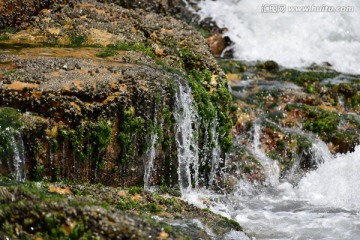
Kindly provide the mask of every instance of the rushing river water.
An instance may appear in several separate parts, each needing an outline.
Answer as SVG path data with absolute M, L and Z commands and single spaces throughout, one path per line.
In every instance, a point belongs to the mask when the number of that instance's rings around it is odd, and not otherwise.
M 265 168 L 266 178 L 266 186 L 256 186 L 243 179 L 239 179 L 233 191 L 227 195 L 217 194 L 209 190 L 199 189 L 185 192 L 184 198 L 199 206 L 234 219 L 242 225 L 252 239 L 360 239 L 360 146 L 356 147 L 354 152 L 345 154 L 332 155 L 325 143 L 313 135 L 313 157 L 318 166 L 316 170 L 312 170 L 296 181 L 290 180 L 291 176 L 279 181 L 279 170 L 276 162 L 269 160 L 262 150 L 258 140 L 259 126 L 254 126 L 253 146 L 251 150 Z M 248 61 L 267 60 L 274 60 L 286 67 L 300 68 L 315 63 L 329 62 L 337 71 L 360 74 L 360 1 L 354 0 L 335 1 L 285 0 L 272 1 L 248 0 L 203 0 L 198 3 L 201 18 L 212 17 L 220 27 L 226 27 L 230 31 L 226 33 L 236 45 L 233 46 L 235 58 Z M 351 6 L 353 11 L 328 12 L 324 10 L 315 12 L 290 12 L 289 7 L 296 6 Z M 263 12 L 265 4 L 281 4 L 286 6 L 284 12 L 273 13 Z M 230 239 L 249 239 L 241 233 L 232 232 L 225 238 Z M 296 131 L 300 134 L 308 134 L 296 129 L 286 129 L 286 131 Z
M 315 63 L 329 62 L 337 71 L 353 73 L 360 73 L 360 25 L 360 0 L 315 0 L 230 0 L 205 0 L 198 3 L 201 9 L 199 13 L 202 18 L 212 17 L 220 27 L 226 27 L 230 31 L 226 33 L 234 43 L 235 57 L 242 60 L 254 61 L 259 60 L 274 60 L 284 66 L 289 67 L 305 66 Z M 329 10 L 314 7 L 351 7 L 347 9 L 340 9 L 336 12 L 329 12 Z M 275 9 L 283 5 L 285 9 Z
M 296 186 L 286 181 L 279 181 L 272 175 L 268 176 L 271 180 L 272 185 L 260 188 L 254 186 L 245 180 L 239 180 L 233 192 L 226 195 L 215 194 L 207 190 L 195 190 L 185 195 L 185 199 L 203 208 L 209 208 L 215 212 L 234 219 L 239 222 L 253 239 L 355 239 L 359 239 L 360 235 L 360 174 L 360 146 L 357 146 L 354 152 L 346 154 L 341 154 L 334 156 L 326 154 L 324 161 L 317 169 L 306 174 Z M 233 233 L 227 239 L 246 239 L 248 238 L 238 233 Z M 321 149 L 327 145 L 322 144 L 316 146 L 319 152 L 327 152 L 329 149 Z

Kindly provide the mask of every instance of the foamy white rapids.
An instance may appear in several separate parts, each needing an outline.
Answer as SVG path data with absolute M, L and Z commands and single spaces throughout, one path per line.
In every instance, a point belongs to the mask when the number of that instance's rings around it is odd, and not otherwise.
M 360 231 L 360 146 L 356 147 L 354 152 L 345 154 L 332 155 L 328 154 L 327 146 L 315 143 L 318 153 L 323 152 L 322 162 L 317 169 L 304 176 L 297 186 L 284 182 L 274 186 L 270 186 L 260 189 L 243 180 L 239 181 L 231 194 L 225 195 L 215 194 L 208 190 L 200 190 L 186 194 L 184 198 L 200 207 L 209 208 L 215 212 L 234 219 L 242 225 L 246 233 L 257 239 L 316 239 L 347 240 L 359 239 Z
M 300 182 L 298 186 L 298 194 L 313 204 L 327 206 L 349 210 L 353 210 L 360 211 L 360 146 L 357 146 L 354 152 L 346 154 L 340 154 L 332 159 L 328 159 L 315 171 L 308 173 Z
M 341 72 L 354 73 L 360 73 L 360 20 L 360 1 L 356 0 L 286 0 L 279 0 L 275 1 L 269 0 L 203 0 L 197 5 L 202 9 L 198 12 L 202 18 L 212 17 L 220 27 L 226 27 L 230 31 L 226 33 L 234 43 L 235 58 L 248 61 L 265 60 L 273 60 L 286 67 L 305 67 L 313 63 L 319 64 L 326 62 L 332 64 L 335 69 Z M 354 7 L 354 12 L 289 12 L 287 7 L 296 6 L 350 6 Z M 286 9 L 284 13 L 263 13 L 264 4 L 286 4 Z

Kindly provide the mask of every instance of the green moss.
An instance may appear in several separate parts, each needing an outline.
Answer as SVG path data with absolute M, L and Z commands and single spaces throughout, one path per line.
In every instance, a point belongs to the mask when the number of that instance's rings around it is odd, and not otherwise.
M 99 119 L 98 121 L 92 122 L 84 122 L 76 128 L 72 129 L 67 126 L 63 126 L 59 127 L 58 134 L 58 142 L 64 144 L 69 144 L 71 151 L 75 155 L 77 160 L 83 161 L 88 160 L 92 162 L 92 167 L 98 170 L 102 170 L 104 167 L 103 156 L 108 145 L 110 144 L 111 140 L 112 123 L 103 119 Z
M 216 119 L 218 122 L 217 131 L 219 135 L 219 142 L 220 146 L 224 152 L 228 151 L 232 144 L 232 139 L 230 133 L 233 124 L 230 115 L 232 98 L 227 88 L 227 80 L 218 78 L 216 81 L 218 85 L 216 88 L 211 86 L 212 77 L 216 77 L 217 76 L 212 76 L 211 72 L 207 70 L 199 71 L 193 70 L 189 72 L 189 82 L 196 105 L 198 113 L 201 118 L 201 127 L 205 128 Z M 200 134 L 199 138 L 203 137 Z
M 128 190 L 129 194 L 133 195 L 137 194 L 141 194 L 142 193 L 144 189 L 141 187 L 134 186 L 134 187 L 129 188 Z
M 243 230 L 239 223 L 232 219 L 230 219 L 220 216 L 223 220 L 217 223 L 217 225 L 219 225 L 226 228 L 227 227 L 229 227 L 237 231 L 243 231 Z
M 322 137 L 325 141 L 328 141 L 330 136 L 336 130 L 338 125 L 340 121 L 339 116 L 335 113 L 329 112 L 324 110 L 316 109 L 311 109 L 309 112 L 308 118 L 304 123 L 304 129 L 305 129 L 312 132 L 317 134 Z
M 157 57 L 156 56 L 152 48 L 145 45 L 145 44 L 137 42 L 137 43 L 132 44 L 128 44 L 120 42 L 119 43 L 113 44 L 109 44 L 107 47 L 107 48 L 109 52 L 113 52 L 114 50 L 131 51 L 139 51 L 144 53 L 149 56 L 153 58 Z
M 259 70 L 265 70 L 269 72 L 275 72 L 275 73 L 279 70 L 279 66 L 275 61 L 271 61 L 271 60 L 269 61 L 261 62 L 256 64 L 256 68 Z
M 18 32 L 18 30 L 12 27 L 7 27 L 1 30 L 0 31 L 0 32 L 4 33 L 8 33 L 13 34 L 17 32 Z
M 239 73 L 243 73 L 247 68 L 245 64 L 239 61 L 231 60 L 219 60 L 218 62 L 221 67 L 225 73 L 231 73 L 235 74 Z
M 316 94 L 317 92 L 316 88 L 314 84 L 308 84 L 306 88 L 306 90 L 307 92 L 312 94 Z
M 162 210 L 161 209 L 156 203 L 148 203 L 150 204 L 146 204 L 143 208 L 142 206 L 142 210 L 152 213 L 158 213 Z
M 10 37 L 6 34 L 0 34 L 0 41 L 5 41 L 10 39 Z
M 13 142 L 16 138 L 22 125 L 20 118 L 20 113 L 15 109 L 7 107 L 4 107 L 0 108 L 0 165 L 2 160 L 4 165 L 7 160 L 12 159 L 15 151 L 15 147 Z
M 121 161 L 126 164 L 137 155 L 138 149 L 135 143 L 137 138 L 141 135 L 143 140 L 147 135 L 146 131 L 143 131 L 145 122 L 143 118 L 135 116 L 135 109 L 132 107 L 127 110 L 122 110 L 120 118 L 120 125 L 119 127 L 120 131 L 118 135 L 118 140 L 121 145 Z
M 70 38 L 71 43 L 70 46 L 75 47 L 79 47 L 88 40 L 88 37 L 85 35 L 72 35 Z
M 16 70 L 10 70 L 6 72 L 2 75 L 4 76 L 5 76 L 5 77 L 10 75 L 16 72 Z
M 96 55 L 97 57 L 104 58 L 118 55 L 118 51 L 110 48 L 105 48 L 105 49 L 101 51 L 101 52 Z
M 333 71 L 329 71 L 324 69 L 323 71 L 301 71 L 293 69 L 287 69 L 279 72 L 278 76 L 276 78 L 279 80 L 286 81 L 290 81 L 295 83 L 301 86 L 306 86 L 310 83 L 319 82 L 325 79 L 332 78 L 336 77 L 339 74 Z
M 33 172 L 34 180 L 37 181 L 41 181 L 43 180 L 45 168 L 44 165 L 38 162 L 37 162 L 36 166 L 33 168 Z
M 18 130 L 22 125 L 20 118 L 20 114 L 19 111 L 13 108 L 7 107 L 4 107 L 0 108 L 0 128 L 3 130 L 7 128 L 11 128 L 15 130 Z
M 200 70 L 204 68 L 201 57 L 188 48 L 183 48 L 179 50 L 179 55 L 181 59 L 181 66 L 186 70 L 191 70 L 195 69 L 196 70 Z

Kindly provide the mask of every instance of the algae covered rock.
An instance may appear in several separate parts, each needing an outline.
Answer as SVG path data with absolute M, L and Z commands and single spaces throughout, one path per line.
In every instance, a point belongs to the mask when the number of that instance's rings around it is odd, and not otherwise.
M 241 227 L 237 223 L 208 211 L 200 209 L 186 203 L 179 199 L 156 193 L 144 192 L 135 188 L 123 189 L 92 185 L 75 185 L 31 183 L 13 185 L 9 182 L 6 187 L 0 186 L 0 223 L 1 227 L 0 234 L 1 238 L 22 239 L 63 239 L 67 238 L 74 239 L 198 239 L 212 239 L 213 236 L 208 234 L 210 229 L 219 236 L 230 231 L 241 231 Z
M 205 159 L 215 145 L 211 137 L 218 133 L 218 145 L 224 155 L 231 145 L 230 131 L 232 124 L 230 117 L 231 106 L 231 97 L 228 91 L 226 77 L 209 51 L 205 40 L 196 30 L 180 20 L 139 9 L 127 9 L 114 4 L 88 0 L 73 4 L 57 5 L 50 9 L 44 9 L 20 30 L 8 34 L 8 38 L 0 43 L 4 50 L 0 57 L 0 92 L 1 96 L 0 105 L 10 107 L 19 110 L 22 126 L 19 130 L 23 139 L 24 152 L 29 179 L 62 180 L 100 182 L 105 184 L 126 186 L 143 184 L 144 174 L 151 148 L 155 148 L 157 153 L 154 163 L 154 176 L 148 180 L 155 184 L 175 185 L 178 179 L 177 168 L 177 149 L 175 139 L 175 125 L 174 110 L 179 109 L 176 97 L 180 85 L 191 87 L 193 103 L 197 113 L 196 123 L 199 134 L 197 145 L 202 150 L 200 158 Z M 210 173 L 209 162 L 204 162 L 200 171 L 207 180 Z M 158 141 L 152 143 L 154 134 Z M 7 163 L 1 166 L 6 171 Z
M 237 118 L 233 131 L 239 145 L 253 150 L 257 144 L 261 144 L 260 150 L 265 153 L 268 158 L 275 160 L 279 163 L 280 171 L 280 176 L 295 183 L 305 172 L 316 167 L 323 159 L 319 158 L 317 152 L 321 147 L 323 141 L 333 154 L 351 152 L 359 143 L 359 136 L 360 130 L 358 117 L 360 110 L 357 100 L 359 93 L 359 76 L 339 73 L 326 66 L 312 66 L 306 69 L 286 69 L 271 61 L 255 63 L 247 63 L 242 61 L 226 60 L 219 60 L 220 64 L 229 77 L 232 92 L 238 107 L 236 114 Z M 257 178 L 259 171 L 255 171 L 252 161 L 248 161 L 246 157 L 242 157 L 236 165 L 241 166 L 240 171 L 246 170 L 250 176 L 244 175 L 251 179 Z M 231 155 L 236 156 L 236 148 Z M 257 130 L 259 135 L 254 136 Z

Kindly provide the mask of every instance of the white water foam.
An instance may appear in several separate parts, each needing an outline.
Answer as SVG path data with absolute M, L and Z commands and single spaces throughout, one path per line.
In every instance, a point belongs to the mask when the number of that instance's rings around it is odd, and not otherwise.
M 313 204 L 343 209 L 360 211 L 360 146 L 357 146 L 354 152 L 346 154 L 339 154 L 333 158 L 327 159 L 324 163 L 320 165 L 318 169 L 307 174 L 300 182 L 298 186 L 298 194 Z
M 198 12 L 202 18 L 210 17 L 214 19 L 220 27 L 226 27 L 229 31 L 225 34 L 235 43 L 234 48 L 235 58 L 248 61 L 265 60 L 273 60 L 286 67 L 305 67 L 313 63 L 321 64 L 328 61 L 337 71 L 352 73 L 360 73 L 360 23 L 360 0 L 316 0 L 279 0 L 275 1 L 267 0 L 203 0 L 197 5 L 202 9 Z M 284 4 L 288 6 L 320 6 L 324 5 L 333 6 L 354 6 L 354 12 L 303 12 L 263 13 L 262 8 L 264 4 Z
M 183 196 L 186 200 L 202 208 L 209 208 L 214 212 L 234 219 L 242 225 L 247 233 L 257 239 L 346 239 L 350 240 L 357 239 L 360 235 L 360 174 L 360 146 L 356 147 L 354 152 L 345 154 L 331 155 L 326 144 L 316 138 L 308 137 L 313 140 L 312 155 L 313 161 L 319 164 L 317 169 L 307 173 L 295 187 L 287 182 L 278 182 L 278 184 L 268 185 L 262 188 L 255 187 L 244 179 L 240 179 L 233 192 L 227 195 L 221 195 L 205 189 L 199 189 Z M 254 138 L 254 146 L 257 157 L 262 156 L 262 151 L 258 148 L 260 128 L 255 125 Z M 271 175 L 271 170 L 266 173 Z

